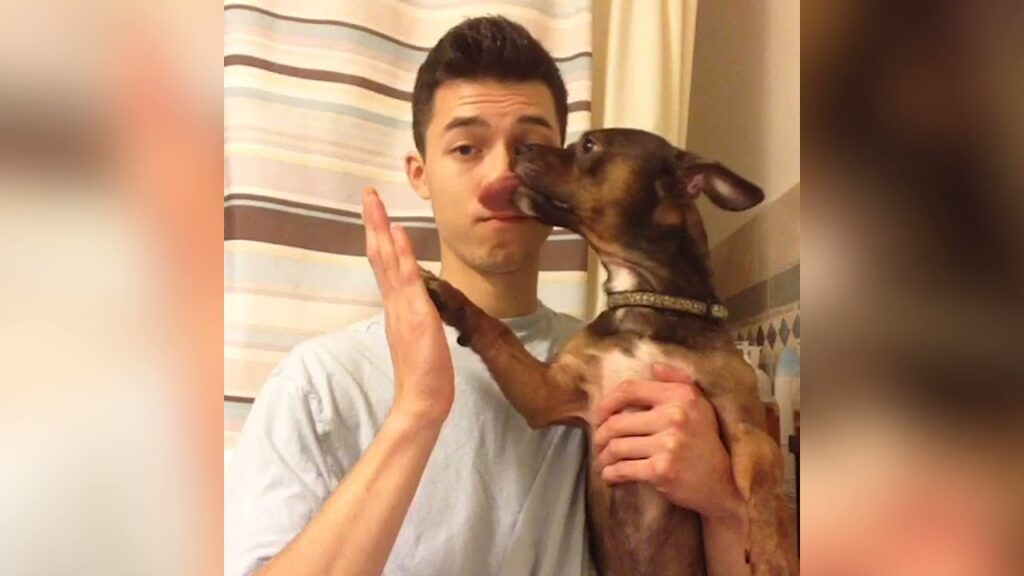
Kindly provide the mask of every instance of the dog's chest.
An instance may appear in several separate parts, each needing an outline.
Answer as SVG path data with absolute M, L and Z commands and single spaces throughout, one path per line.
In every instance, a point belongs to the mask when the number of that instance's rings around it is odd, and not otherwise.
M 649 339 L 638 340 L 631 350 L 615 349 L 603 356 L 598 374 L 600 375 L 600 390 L 598 398 L 592 399 L 595 403 L 611 392 L 625 380 L 636 379 L 652 379 L 652 364 L 657 363 L 669 364 L 693 375 L 693 369 L 676 354 L 670 354 L 667 347 Z M 645 535 L 648 529 L 661 523 L 663 515 L 669 510 L 669 506 L 663 497 L 653 490 L 639 490 L 629 496 L 630 505 L 625 508 L 630 521 L 622 523 L 632 525 L 632 530 L 625 530 L 638 535 Z M 636 411 L 644 408 L 626 408 L 626 411 Z
M 694 375 L 693 366 L 677 353 L 672 353 L 670 349 L 664 345 L 649 339 L 641 339 L 629 350 L 618 348 L 602 354 L 599 361 L 601 365 L 596 372 L 600 381 L 597 391 L 597 396 L 602 397 L 606 395 L 625 380 L 632 379 L 652 379 L 652 364 L 657 363 L 667 364 Z

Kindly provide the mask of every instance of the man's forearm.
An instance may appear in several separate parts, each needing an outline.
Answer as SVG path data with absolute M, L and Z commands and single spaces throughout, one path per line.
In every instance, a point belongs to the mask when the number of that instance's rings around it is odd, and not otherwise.
M 379 575 L 384 568 L 439 434 L 443 418 L 425 417 L 393 411 L 387 418 L 372 445 L 346 476 L 306 528 L 260 572 L 260 576 L 274 576 L 280 574 L 299 576 Z

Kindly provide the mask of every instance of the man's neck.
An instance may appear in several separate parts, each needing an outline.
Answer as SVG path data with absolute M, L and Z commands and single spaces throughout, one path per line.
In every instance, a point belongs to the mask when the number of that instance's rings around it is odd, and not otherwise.
M 459 289 L 475 304 L 492 317 L 503 319 L 529 315 L 538 309 L 537 289 L 538 285 L 538 269 L 536 264 L 526 264 L 514 272 L 498 274 L 483 273 L 470 267 L 450 254 L 442 254 L 441 277 Z

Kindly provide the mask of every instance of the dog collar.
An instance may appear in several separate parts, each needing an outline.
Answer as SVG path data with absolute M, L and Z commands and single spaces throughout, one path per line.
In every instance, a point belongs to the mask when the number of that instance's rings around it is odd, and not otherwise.
M 724 321 L 728 316 L 728 309 L 720 304 L 666 295 L 653 292 L 635 291 L 628 292 L 616 292 L 607 295 L 607 303 L 608 309 L 612 309 L 629 306 L 638 306 L 665 309 L 689 313 L 694 315 L 709 317 Z

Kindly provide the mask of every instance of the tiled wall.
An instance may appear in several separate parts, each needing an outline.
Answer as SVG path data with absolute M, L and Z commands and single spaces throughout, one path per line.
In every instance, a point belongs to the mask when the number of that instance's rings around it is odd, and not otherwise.
M 801 326 L 799 294 L 799 264 L 794 266 L 768 280 L 760 282 L 743 293 L 727 300 L 726 304 L 731 312 L 744 306 L 756 307 L 760 312 L 730 322 L 729 327 L 736 339 L 761 346 L 761 366 L 769 375 L 774 376 L 774 367 L 783 348 L 787 346 L 799 347 Z M 776 291 L 781 294 L 776 301 L 772 299 L 773 285 L 780 285 Z M 789 287 L 795 284 L 795 288 Z
M 733 233 L 711 248 L 711 261 L 718 291 L 730 311 L 729 329 L 736 338 L 761 347 L 759 365 L 771 378 L 774 397 L 778 405 L 782 438 L 787 439 L 793 434 L 793 409 L 799 382 L 798 358 L 801 334 L 800 287 L 800 192 L 798 184 L 762 209 Z M 786 494 L 789 505 L 795 508 L 797 500 L 795 487 L 798 474 L 793 456 L 788 453 L 788 440 L 784 440 L 783 451 L 786 463 Z M 796 348 L 797 366 L 792 365 L 794 356 L 788 356 L 785 369 L 780 369 L 779 359 L 786 347 Z
M 711 249 L 711 261 L 717 289 L 730 311 L 729 329 L 737 339 L 761 346 L 761 366 L 772 377 L 781 349 L 787 346 L 799 347 L 801 334 L 800 307 L 800 190 L 798 184 L 767 206 L 727 238 Z

